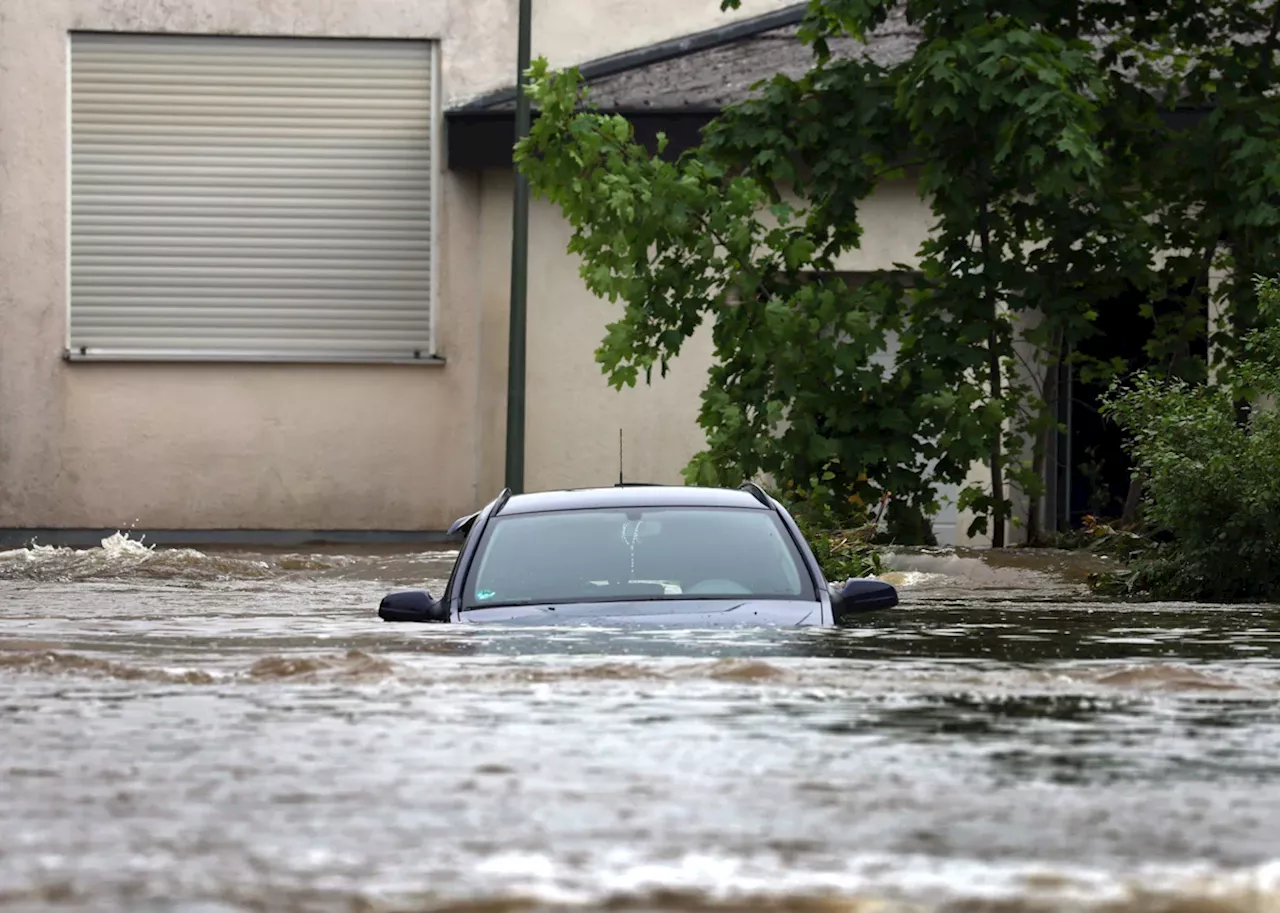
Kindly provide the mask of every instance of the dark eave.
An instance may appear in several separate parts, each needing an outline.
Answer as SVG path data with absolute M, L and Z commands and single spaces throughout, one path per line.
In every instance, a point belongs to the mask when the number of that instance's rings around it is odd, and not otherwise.
M 515 131 L 514 117 L 511 111 L 495 110 L 457 110 L 448 114 L 446 129 L 448 169 L 458 171 L 473 171 L 511 168 Z M 720 112 L 715 109 L 687 109 L 637 109 L 616 111 L 631 122 L 637 140 L 652 152 L 656 152 L 657 135 L 664 132 L 668 139 L 667 151 L 674 156 L 701 143 L 701 130 Z

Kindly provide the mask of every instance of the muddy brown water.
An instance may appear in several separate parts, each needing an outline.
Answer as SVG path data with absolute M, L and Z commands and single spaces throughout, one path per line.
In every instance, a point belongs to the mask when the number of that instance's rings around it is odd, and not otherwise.
M 1088 563 L 1072 555 L 915 552 L 893 557 L 903 605 L 845 631 L 703 631 L 515 630 L 383 625 L 373 611 L 385 590 L 427 583 L 438 591 L 452 553 L 298 555 L 152 550 L 118 537 L 87 551 L 41 548 L 0 553 L 0 909 L 42 911 L 223 911 L 894 910 L 1280 911 L 1280 618 L 1272 606 L 1115 605 L 1092 600 L 1081 583 Z

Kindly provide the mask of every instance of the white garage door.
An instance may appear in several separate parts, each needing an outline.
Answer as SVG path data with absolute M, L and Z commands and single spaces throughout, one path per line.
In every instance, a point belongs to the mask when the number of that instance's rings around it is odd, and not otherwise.
M 433 188 L 435 124 L 433 44 L 424 42 L 104 34 L 77 34 L 71 41 L 71 218 L 69 351 L 70 358 L 344 360 L 413 361 L 433 354 Z

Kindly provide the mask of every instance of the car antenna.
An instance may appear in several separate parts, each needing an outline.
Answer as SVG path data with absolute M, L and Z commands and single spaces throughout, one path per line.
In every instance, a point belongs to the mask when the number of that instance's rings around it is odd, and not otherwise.
M 619 487 L 624 486 L 623 469 L 623 431 L 620 427 L 619 432 Z

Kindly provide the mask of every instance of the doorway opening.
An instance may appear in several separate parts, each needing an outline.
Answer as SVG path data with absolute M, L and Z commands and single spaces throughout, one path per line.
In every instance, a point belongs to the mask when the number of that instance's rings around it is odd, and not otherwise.
M 1100 413 L 1101 401 L 1109 385 L 1109 378 L 1089 369 L 1088 361 L 1123 363 L 1122 374 L 1144 369 L 1165 371 L 1193 382 L 1204 380 L 1208 351 L 1208 283 L 1206 277 L 1173 289 L 1164 297 L 1153 301 L 1134 286 L 1115 296 L 1097 302 L 1096 334 L 1076 345 L 1076 352 L 1085 359 L 1063 371 L 1063 383 L 1059 384 L 1058 420 L 1068 428 L 1058 441 L 1055 515 L 1060 530 L 1080 528 L 1086 515 L 1115 522 L 1121 519 L 1130 503 L 1132 463 L 1124 447 L 1125 438 L 1119 427 Z M 1147 345 L 1159 328 L 1164 343 L 1154 351 Z M 1142 306 L 1150 300 L 1151 312 L 1144 315 Z

